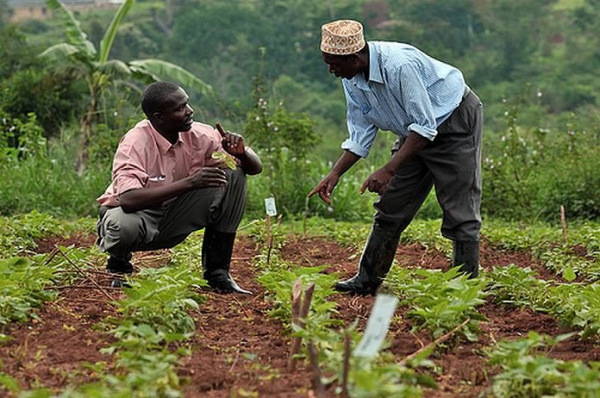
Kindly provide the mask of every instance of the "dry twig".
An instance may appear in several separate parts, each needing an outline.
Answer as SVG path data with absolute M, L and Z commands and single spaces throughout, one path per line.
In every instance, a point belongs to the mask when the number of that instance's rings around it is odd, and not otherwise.
M 463 327 L 469 322 L 471 321 L 471 318 L 467 318 L 467 319 L 450 331 L 443 335 L 438 338 L 432 342 L 416 351 L 399 362 L 398 365 L 403 366 L 409 361 L 415 358 L 423 352 L 444 342 L 447 340 L 459 330 Z
M 114 301 L 114 298 L 103 288 L 94 280 L 91 278 L 78 266 L 59 248 L 55 246 L 58 251 L 67 261 L 70 264 L 78 271 L 78 273 L 91 282 L 108 298 L 112 301 Z

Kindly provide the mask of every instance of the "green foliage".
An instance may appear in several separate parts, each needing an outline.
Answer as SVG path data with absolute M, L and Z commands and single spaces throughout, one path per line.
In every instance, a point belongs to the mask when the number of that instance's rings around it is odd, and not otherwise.
M 514 397 L 569 396 L 587 397 L 596 396 L 600 391 L 600 363 L 596 362 L 587 365 L 579 361 L 565 361 L 549 358 L 548 354 L 553 346 L 571 336 L 564 335 L 554 338 L 530 332 L 527 337 L 513 341 L 501 341 L 494 350 L 489 352 L 489 364 L 501 366 L 503 372 L 493 378 L 492 392 L 494 396 L 503 398 Z M 542 348 L 546 349 L 540 352 Z
M 484 162 L 484 197 L 483 210 L 489 215 L 511 219 L 517 219 L 527 217 L 540 217 L 547 220 L 556 220 L 563 205 L 570 217 L 584 219 L 596 219 L 600 213 L 599 201 L 594 193 L 600 188 L 600 180 L 594 171 L 600 166 L 597 153 L 600 144 L 598 131 L 579 131 L 574 123 L 567 123 L 565 133 L 542 128 L 524 128 L 517 123 L 525 104 L 531 101 L 531 86 L 512 103 L 508 103 L 506 112 L 508 123 L 507 129 L 491 149 Z
M 28 250 L 34 249 L 36 246 L 35 240 L 46 236 L 55 235 L 63 235 L 73 230 L 73 226 L 70 226 L 66 223 L 60 221 L 48 214 L 38 212 L 34 210 L 30 213 L 24 214 L 10 218 L 0 217 L 0 230 L 3 232 L 0 235 L 0 258 L 9 258 Z
M 529 268 L 521 268 L 515 265 L 510 265 L 506 267 L 495 267 L 487 274 L 491 281 L 489 288 L 491 294 L 494 299 L 505 304 L 510 304 L 519 307 L 529 307 L 537 311 L 548 312 L 552 305 L 548 292 L 548 284 L 544 280 L 538 279 L 537 273 Z
M 406 0 L 388 4 L 382 13 L 370 2 L 317 1 L 291 2 L 287 0 L 226 2 L 197 0 L 188 2 L 125 2 L 122 8 L 70 14 L 56 1 L 51 1 L 57 12 L 50 19 L 0 27 L 0 120 L 32 124 L 28 114 L 33 112 L 47 139 L 81 130 L 75 121 L 85 114 L 84 127 L 95 126 L 88 139 L 63 141 L 65 154 L 73 147 L 89 146 L 89 163 L 98 168 L 80 182 L 71 177 L 72 159 L 49 157 L 56 164 L 0 165 L 5 175 L 15 176 L 0 194 L 3 215 L 36 209 L 77 216 L 94 214 L 96 198 L 109 181 L 108 170 L 117 140 L 138 116 L 139 88 L 131 82 L 147 82 L 153 79 L 176 79 L 192 91 L 192 98 L 203 99 L 196 113 L 220 120 L 226 117 L 241 130 L 245 123 L 262 138 L 247 137 L 268 163 L 264 175 L 251 179 L 248 209 L 252 217 L 263 215 L 263 198 L 273 193 L 285 215 L 299 217 L 305 213 L 344 220 L 369 220 L 375 196 L 356 193 L 380 154 L 388 149 L 379 148 L 341 181 L 334 194 L 332 208 L 316 200 L 306 203 L 305 195 L 329 169 L 328 161 L 339 155 L 339 143 L 345 135 L 345 106 L 339 80 L 329 77 L 318 51 L 320 25 L 338 15 L 363 20 L 367 39 L 409 41 L 436 57 L 460 68 L 485 105 L 486 117 L 483 214 L 513 220 L 557 220 L 560 205 L 565 207 L 569 219 L 598 219 L 599 203 L 598 110 L 600 81 L 595 79 L 599 63 L 597 55 L 600 10 L 592 0 L 576 2 L 537 0 L 519 5 L 509 0 L 482 2 L 453 0 L 430 7 L 433 1 Z M 441 216 L 432 194 L 418 216 L 431 219 Z M 259 66 L 265 86 L 273 84 L 258 97 L 251 84 Z M 0 149 L 16 147 L 14 132 L 0 136 Z M 41 48 L 50 47 L 58 65 L 36 56 Z M 38 178 L 47 185 L 51 204 L 42 203 Z M 44 169 L 65 177 L 65 182 L 47 182 Z M 191 78 L 203 75 L 215 88 L 214 92 L 205 91 L 208 86 Z M 70 200 L 59 206 L 55 192 L 68 192 Z M 190 75 L 175 67 L 164 67 L 174 61 L 186 67 Z M 256 55 L 261 47 L 270 56 L 263 61 Z M 316 131 L 326 140 L 312 141 Z M 162 14 L 173 17 L 160 24 Z M 252 116 L 266 116 L 257 122 Z M 131 61 L 141 57 L 149 62 Z
M 11 26 L 4 28 L 0 28 L 0 40 L 3 44 L 0 48 L 0 115 L 4 118 L 19 120 L 25 120 L 29 118 L 29 114 L 34 113 L 44 130 L 44 137 L 56 136 L 61 126 L 70 121 L 77 110 L 81 108 L 79 100 L 82 94 L 80 82 L 72 76 L 72 71 L 68 68 L 62 68 L 50 73 L 46 72 L 44 63 L 38 58 L 36 48 L 28 43 L 25 35 L 15 26 Z
M 173 268 L 169 267 L 163 267 L 158 269 L 147 268 L 142 271 L 135 280 L 131 282 L 133 288 L 125 289 L 126 298 L 121 303 L 121 310 L 125 317 L 136 323 L 151 325 L 157 332 L 170 333 L 191 333 L 195 328 L 193 320 L 188 314 L 188 310 L 197 309 L 205 299 L 188 288 L 206 285 L 198 273 L 192 272 L 186 267 Z
M 270 108 L 263 80 L 261 66 L 254 82 L 254 94 L 255 106 L 248 114 L 244 132 L 249 141 L 256 147 L 263 163 L 263 176 L 268 182 L 268 190 L 262 194 L 266 197 L 274 194 L 279 202 L 286 204 L 285 209 L 288 213 L 296 214 L 302 211 L 304 204 L 304 197 L 298 197 L 298 193 L 306 186 L 302 183 L 302 176 L 307 174 L 310 170 L 307 155 L 317 142 L 317 136 L 314 130 L 312 121 L 305 115 L 295 115 L 285 110 L 281 103 L 273 109 Z
M 32 260 L 16 257 L 4 260 L 0 260 L 0 294 L 0 330 L 9 323 L 15 321 L 22 321 L 28 319 L 31 315 L 32 308 L 39 306 L 43 302 L 53 299 L 58 294 L 54 291 L 45 290 L 46 286 L 50 285 L 54 273 L 56 269 L 51 267 L 47 267 L 44 262 L 45 258 L 41 257 Z
M 181 385 L 177 370 L 179 357 L 190 354 L 181 344 L 191 337 L 195 329 L 195 324 L 189 312 L 199 309 L 199 305 L 205 302 L 206 298 L 197 293 L 197 288 L 207 285 L 195 270 L 185 264 L 155 269 L 145 269 L 137 275 L 135 280 L 128 281 L 132 287 L 124 289 L 126 298 L 117 302 L 119 312 L 124 315 L 124 319 L 112 319 L 117 325 L 111 332 L 117 340 L 103 352 L 116 354 L 118 367 L 123 371 L 122 375 L 106 375 L 101 383 L 84 386 L 77 389 L 73 396 L 78 397 L 92 390 L 101 396 L 111 391 L 127 392 L 126 396 L 138 396 L 177 397 L 181 396 Z M 184 250 L 184 256 L 190 254 L 197 246 L 197 241 L 193 240 L 195 244 Z
M 180 83 L 184 86 L 205 93 L 211 92 L 211 87 L 191 73 L 178 65 L 157 59 L 145 59 L 126 62 L 109 58 L 112 46 L 120 24 L 134 5 L 136 0 L 125 0 L 119 7 L 104 34 L 98 51 L 82 29 L 80 23 L 69 9 L 59 0 L 47 0 L 48 6 L 63 20 L 67 41 L 51 46 L 41 53 L 41 57 L 55 64 L 67 63 L 78 72 L 78 77 L 86 81 L 89 91 L 89 97 L 86 112 L 81 118 L 81 133 L 80 148 L 78 156 L 78 170 L 80 175 L 87 166 L 89 143 L 96 134 L 94 130 L 101 98 L 103 93 L 122 79 L 132 79 L 145 82 L 156 80 L 171 79 Z
M 27 121 L 23 122 L 18 119 L 12 119 L 4 117 L 0 120 L 0 164 L 10 162 L 17 162 L 21 159 L 32 158 L 36 158 L 45 159 L 47 154 L 46 140 L 43 136 L 43 131 L 37 122 L 37 118 L 35 113 L 29 113 Z
M 33 210 L 73 219 L 82 216 L 97 216 L 98 206 L 95 200 L 104 190 L 110 181 L 109 167 L 90 167 L 86 173 L 80 177 L 73 167 L 72 159 L 65 156 L 54 158 L 50 156 L 46 158 L 33 158 L 24 159 L 18 162 L 0 163 L 0 172 L 6 175 L 11 175 L 16 177 L 5 179 L 3 188 L 0 192 L 0 200 L 3 204 L 0 214 L 9 215 L 29 212 Z
M 57 284 L 56 277 L 57 271 L 63 271 L 68 269 L 71 261 L 79 261 L 90 254 L 76 248 L 67 252 L 64 248 L 59 248 L 64 255 L 39 255 L 27 257 L 14 257 L 0 260 L 0 342 L 9 339 L 4 333 L 5 326 L 11 322 L 24 321 L 30 318 L 36 318 L 33 309 L 57 297 L 58 292 L 52 288 Z M 59 283 L 68 283 L 73 281 L 73 274 L 67 274 Z
M 389 288 L 402 299 L 400 304 L 410 307 L 407 316 L 414 320 L 414 330 L 426 329 L 432 334 L 433 338 L 437 338 L 454 329 L 463 322 L 468 320 L 465 326 L 456 332 L 455 336 L 464 337 L 471 341 L 476 341 L 479 321 L 487 319 L 476 311 L 476 307 L 482 305 L 487 294 L 484 289 L 488 282 L 483 278 L 475 279 L 467 279 L 467 275 L 459 275 L 459 269 L 455 267 L 444 273 L 437 271 L 420 270 L 416 272 L 418 279 L 410 279 L 398 278 L 388 279 Z
M 329 378 L 329 382 L 342 380 L 345 338 L 349 338 L 356 343 L 358 336 L 353 331 L 354 325 L 342 333 L 332 328 L 340 322 L 330 319 L 336 305 L 326 300 L 333 292 L 331 287 L 337 275 L 327 275 L 322 273 L 324 267 L 297 267 L 280 259 L 277 250 L 271 252 L 269 263 L 264 261 L 264 255 L 258 257 L 256 264 L 264 272 L 258 279 L 268 291 L 268 295 L 275 305 L 270 314 L 287 326 L 291 326 L 295 336 L 301 336 L 303 341 L 313 343 L 317 352 L 319 365 L 324 371 L 333 375 Z M 349 390 L 352 397 L 419 397 L 422 393 L 420 386 L 435 386 L 434 380 L 427 375 L 419 373 L 417 368 L 432 365 L 426 360 L 424 355 L 417 358 L 408 365 L 397 364 L 393 355 L 383 352 L 373 361 L 357 357 L 350 358 Z M 316 284 L 308 316 L 304 320 L 304 327 L 292 324 L 291 294 L 294 282 L 299 279 L 303 287 L 312 283 Z M 262 251 L 269 251 L 268 247 L 264 246 Z
M 301 267 L 292 268 L 290 264 L 288 269 L 276 269 L 284 267 L 279 266 L 273 271 L 263 273 L 257 280 L 269 291 L 269 299 L 274 302 L 275 306 L 271 312 L 271 315 L 282 322 L 287 328 L 291 329 L 292 310 L 290 296 L 294 282 L 299 278 L 302 282 L 303 286 L 307 286 L 315 282 L 315 293 L 311 306 L 311 313 L 308 318 L 312 327 L 310 327 L 311 333 L 317 332 L 323 328 L 328 328 L 339 323 L 331 319 L 331 315 L 335 314 L 335 303 L 326 301 L 326 298 L 333 293 L 332 286 L 336 279 L 337 275 L 325 275 L 321 273 L 325 267 Z
M 488 274 L 491 280 L 490 291 L 495 299 L 504 303 L 509 303 L 521 307 L 528 307 L 534 310 L 548 313 L 559 320 L 561 324 L 579 329 L 583 337 L 596 338 L 600 332 L 600 306 L 599 285 L 595 283 L 584 285 L 577 283 L 563 283 L 555 286 L 548 282 L 537 278 L 535 273 L 528 268 L 522 269 L 514 265 L 507 267 L 496 267 Z

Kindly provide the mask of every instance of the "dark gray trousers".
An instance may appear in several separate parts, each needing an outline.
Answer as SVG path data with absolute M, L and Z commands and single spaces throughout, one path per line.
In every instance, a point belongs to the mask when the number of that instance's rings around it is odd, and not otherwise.
M 415 157 L 397 170 L 386 190 L 374 205 L 376 212 L 373 220 L 380 226 L 400 233 L 407 228 L 426 198 L 432 187 L 435 187 L 438 200 L 443 212 L 443 217 L 441 231 L 442 235 L 454 241 L 478 241 L 481 225 L 480 207 L 481 199 L 481 152 L 483 117 L 482 103 L 475 93 L 469 90 L 458 107 L 445 122 L 438 127 L 438 135 Z M 394 146 L 393 152 L 402 145 L 403 140 L 399 139 Z
M 143 210 L 126 214 L 120 207 L 108 208 L 103 206 L 100 210 L 100 218 L 97 225 L 99 238 L 98 243 L 101 249 L 119 259 L 127 259 L 130 252 L 170 248 L 182 242 L 190 233 L 208 226 L 212 227 L 215 231 L 232 233 L 236 232 L 244 212 L 247 188 L 245 173 L 239 168 L 234 171 L 227 170 L 227 183 L 226 187 L 197 189 L 181 195 L 164 207 Z

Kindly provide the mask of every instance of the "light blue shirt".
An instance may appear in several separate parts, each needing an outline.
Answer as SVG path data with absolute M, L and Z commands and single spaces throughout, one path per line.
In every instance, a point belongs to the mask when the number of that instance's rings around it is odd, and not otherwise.
M 456 68 L 430 57 L 414 47 L 406 44 L 390 42 L 369 42 L 370 63 L 369 68 L 369 80 L 365 80 L 364 73 L 359 73 L 351 79 L 342 79 L 347 102 L 347 119 L 349 138 L 342 143 L 342 148 L 366 158 L 373 143 L 378 130 L 387 130 L 406 138 L 412 131 L 432 141 L 437 135 L 437 127 L 450 116 L 460 103 L 466 87 L 462 73 Z

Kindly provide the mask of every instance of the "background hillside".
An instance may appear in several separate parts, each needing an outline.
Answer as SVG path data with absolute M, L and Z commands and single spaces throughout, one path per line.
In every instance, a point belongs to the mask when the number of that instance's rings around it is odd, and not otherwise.
M 315 184 L 340 153 L 339 144 L 345 137 L 345 105 L 339 80 L 328 74 L 319 52 L 320 25 L 332 19 L 349 18 L 363 20 L 367 39 L 400 41 L 413 44 L 433 56 L 460 68 L 471 86 L 483 100 L 486 114 L 484 155 L 486 159 L 484 208 L 485 214 L 510 218 L 554 218 L 562 204 L 576 218 L 597 218 L 600 214 L 597 168 L 600 82 L 600 0 L 533 0 L 525 2 L 510 0 L 427 0 L 347 1 L 333 0 L 137 1 L 120 25 L 108 58 L 126 62 L 150 57 L 178 64 L 212 86 L 212 95 L 188 89 L 197 119 L 212 124 L 218 122 L 243 133 L 273 166 L 306 163 L 306 167 L 280 171 L 278 177 L 302 181 L 286 185 L 269 172 L 254 184 L 258 195 L 284 197 L 289 214 L 300 214 L 306 205 L 303 195 Z M 67 40 L 64 18 L 53 17 L 10 23 L 7 2 L 0 1 L 2 24 L 0 31 L 0 130 L 3 168 L 14 167 L 14 155 L 22 160 L 25 141 L 33 153 L 38 138 L 45 139 L 43 149 L 56 162 L 58 156 L 67 165 L 77 141 L 81 122 L 90 94 L 72 62 L 50 64 L 37 56 L 48 47 Z M 94 214 L 93 200 L 109 181 L 110 160 L 119 137 L 140 117 L 139 94 L 147 82 L 131 79 L 114 79 L 98 100 L 86 187 L 74 194 L 82 203 L 64 213 L 72 215 Z M 310 210 L 343 218 L 369 217 L 372 197 L 356 199 L 354 189 L 362 183 L 363 174 L 383 161 L 393 136 L 382 132 L 371 155 L 353 175 L 357 181 L 339 189 L 336 212 L 315 203 Z M 73 12 L 89 39 L 97 48 L 117 8 Z M 10 200 L 11 190 L 30 191 L 26 186 L 4 186 L 5 214 L 30 210 L 44 201 L 34 197 L 27 206 Z M 270 126 L 251 124 L 259 116 L 284 124 L 288 129 L 269 130 Z M 436 216 L 435 203 L 423 212 Z M 80 187 L 81 173 L 70 183 Z M 262 197 L 251 201 L 251 205 L 259 208 Z M 49 205 L 47 210 L 57 211 L 58 205 Z M 289 142 L 305 136 L 306 141 Z

